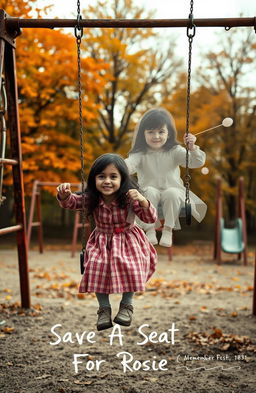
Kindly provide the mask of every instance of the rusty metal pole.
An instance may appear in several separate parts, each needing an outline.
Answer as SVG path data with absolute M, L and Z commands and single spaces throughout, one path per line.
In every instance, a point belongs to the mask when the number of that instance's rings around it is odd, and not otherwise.
M 188 19 L 87 19 L 83 18 L 80 22 L 80 26 L 83 28 L 123 28 L 121 27 L 130 28 L 149 28 L 156 27 L 160 28 L 173 27 L 188 27 Z M 6 21 L 7 29 L 14 30 L 22 28 L 64 28 L 77 26 L 77 19 L 30 19 L 9 17 Z M 247 26 L 255 27 L 255 16 L 247 18 L 214 18 L 194 19 L 194 24 L 198 27 L 223 27 L 227 28 Z
M 255 253 L 255 260 L 254 275 L 254 282 L 253 297 L 253 306 L 252 311 L 253 315 L 255 315 L 256 317 L 256 250 Z
M 215 214 L 216 214 L 215 225 L 215 229 L 214 250 L 214 261 L 215 259 L 219 265 L 221 262 L 221 233 L 220 220 L 222 217 L 222 197 L 221 180 L 219 177 L 217 181 L 216 203 L 216 210 Z
M 21 299 L 21 306 L 25 308 L 30 308 L 31 303 L 30 300 L 29 277 L 28 270 L 28 258 L 26 232 L 25 200 L 24 195 L 24 188 L 22 168 L 21 141 L 18 107 L 18 96 L 16 74 L 15 46 L 13 37 L 8 38 L 8 34 L 6 34 L 7 38 L 6 39 L 4 64 L 7 99 L 8 123 L 8 127 L 10 134 L 11 159 L 18 161 L 18 164 L 12 166 L 13 180 L 16 223 L 21 229 L 16 231 L 18 255 L 19 267 L 20 285 Z M 4 23 L 3 17 L 0 24 Z
M 244 245 L 243 255 L 244 259 L 244 265 L 247 265 L 247 229 L 246 216 L 245 207 L 244 188 L 244 178 L 242 177 L 239 178 L 239 183 L 238 200 L 239 202 L 238 207 L 239 211 L 238 213 L 242 220 L 242 233 Z
M 39 251 L 42 255 L 43 251 L 43 232 L 42 223 L 41 204 L 41 189 L 42 188 L 38 187 L 36 195 L 36 208 L 37 212 L 38 228 L 38 237 Z
M 31 199 L 31 203 L 30 207 L 28 224 L 27 233 L 27 239 L 28 251 L 30 247 L 31 234 L 32 230 L 33 221 L 35 206 L 36 195 L 38 182 L 36 179 L 33 184 L 32 195 Z

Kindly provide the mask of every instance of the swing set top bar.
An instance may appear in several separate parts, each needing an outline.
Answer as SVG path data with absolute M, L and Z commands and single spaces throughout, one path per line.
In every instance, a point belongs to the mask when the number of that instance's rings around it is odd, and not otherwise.
M 78 22 L 81 27 L 102 28 L 124 27 L 128 28 L 171 27 L 188 27 L 188 19 L 83 19 Z M 13 18 L 8 16 L 5 21 L 7 30 L 18 30 L 21 28 L 60 28 L 75 27 L 77 24 L 77 19 L 29 19 Z M 220 18 L 194 19 L 193 22 L 197 27 L 222 27 L 229 28 L 243 26 L 256 26 L 256 17 L 250 18 Z

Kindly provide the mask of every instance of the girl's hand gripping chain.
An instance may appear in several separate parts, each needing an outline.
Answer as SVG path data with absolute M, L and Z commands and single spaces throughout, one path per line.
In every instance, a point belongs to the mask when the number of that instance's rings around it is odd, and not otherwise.
M 139 192 L 139 191 L 135 189 L 131 189 L 127 192 L 127 196 L 131 199 L 135 201 L 139 201 L 140 205 L 143 207 L 148 207 L 149 204 L 147 199 L 140 193 Z
M 61 184 L 57 187 L 58 195 L 61 200 L 64 200 L 68 198 L 68 197 L 71 193 L 70 183 L 63 183 Z
M 187 136 L 186 133 L 183 138 L 184 142 L 184 143 L 188 148 L 188 150 L 192 151 L 196 148 L 194 146 L 197 138 L 196 137 L 196 136 L 190 133 L 189 132 Z

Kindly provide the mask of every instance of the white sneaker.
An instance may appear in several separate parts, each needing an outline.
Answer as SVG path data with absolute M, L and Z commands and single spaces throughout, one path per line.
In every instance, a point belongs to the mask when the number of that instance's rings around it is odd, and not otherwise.
M 154 245 L 158 244 L 157 238 L 156 235 L 156 231 L 153 229 L 151 229 L 147 231 L 146 234 L 147 237 L 149 241 L 152 245 Z
M 159 244 L 160 245 L 166 247 L 171 247 L 172 245 L 172 231 L 164 230 L 163 229 L 161 238 Z

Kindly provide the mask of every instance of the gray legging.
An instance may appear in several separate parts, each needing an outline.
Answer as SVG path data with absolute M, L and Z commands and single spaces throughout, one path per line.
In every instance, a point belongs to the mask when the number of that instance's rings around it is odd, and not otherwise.
M 110 307 L 109 294 L 101 293 L 96 293 L 96 296 L 100 307 Z M 124 292 L 122 295 L 121 303 L 131 305 L 134 293 L 135 292 Z

